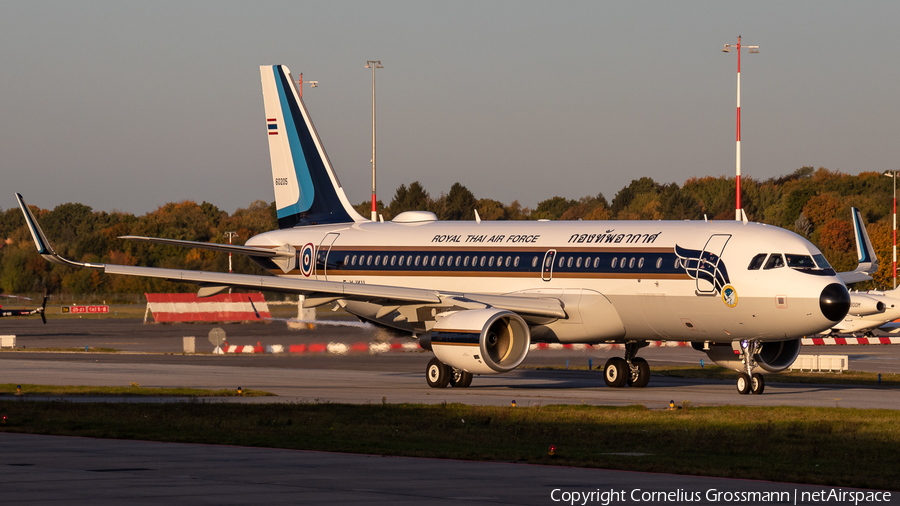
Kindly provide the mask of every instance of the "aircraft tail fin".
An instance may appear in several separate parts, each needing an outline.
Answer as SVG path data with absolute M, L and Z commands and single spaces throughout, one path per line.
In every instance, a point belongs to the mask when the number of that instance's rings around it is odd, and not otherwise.
M 283 229 L 298 226 L 320 224 L 349 223 L 367 221 L 355 211 L 347 198 L 321 142 L 288 68 L 282 65 L 266 65 L 260 67 L 261 79 L 265 109 L 268 140 L 279 228 Z
M 878 258 L 867 232 L 860 213 L 857 208 L 851 208 L 853 226 L 858 256 L 859 265 L 856 270 L 871 274 L 877 271 L 879 267 Z
M 878 259 L 867 232 L 859 210 L 855 208 L 851 208 L 851 214 L 858 257 L 858 266 L 852 271 L 838 273 L 838 276 L 847 284 L 872 280 L 872 274 L 878 271 L 879 266 Z

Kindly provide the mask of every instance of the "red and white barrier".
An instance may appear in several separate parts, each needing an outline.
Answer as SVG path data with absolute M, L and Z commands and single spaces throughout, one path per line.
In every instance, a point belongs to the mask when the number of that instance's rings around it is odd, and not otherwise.
M 196 321 L 213 322 L 246 321 L 259 320 L 253 309 L 254 304 L 261 318 L 271 318 L 265 299 L 261 293 L 243 294 L 220 294 L 215 296 L 200 298 L 193 294 L 187 294 L 145 293 L 148 303 L 148 312 L 153 313 L 153 319 L 157 322 L 192 322 Z
M 803 338 L 802 345 L 811 346 L 852 345 L 883 345 L 900 344 L 900 337 L 821 337 Z

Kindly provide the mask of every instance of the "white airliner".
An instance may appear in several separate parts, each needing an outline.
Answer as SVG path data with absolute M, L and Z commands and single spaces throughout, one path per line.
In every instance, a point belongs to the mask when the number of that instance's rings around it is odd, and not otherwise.
M 421 346 L 435 353 L 425 372 L 430 387 L 467 387 L 475 375 L 509 372 L 521 364 L 533 343 L 625 343 L 625 356 L 608 359 L 604 379 L 609 387 L 647 386 L 650 366 L 637 352 L 653 340 L 689 341 L 713 360 L 740 373 L 737 385 L 739 393 L 763 393 L 764 383 L 760 370 L 775 372 L 788 368 L 799 353 L 802 337 L 827 330 L 846 316 L 851 299 L 843 282 L 814 245 L 791 231 L 763 224 L 731 221 L 586 221 L 557 222 L 513 221 L 438 221 L 432 212 L 406 211 L 389 222 L 374 222 L 357 215 L 347 198 L 286 66 L 260 66 L 279 230 L 256 235 L 244 247 L 132 236 L 127 239 L 246 254 L 275 276 L 263 276 L 73 262 L 56 254 L 20 195 L 16 194 L 39 253 L 51 262 L 102 270 L 106 273 L 155 277 L 200 284 L 199 296 L 212 295 L 230 287 L 304 294 L 307 308 L 335 302 L 363 320 L 417 335 Z

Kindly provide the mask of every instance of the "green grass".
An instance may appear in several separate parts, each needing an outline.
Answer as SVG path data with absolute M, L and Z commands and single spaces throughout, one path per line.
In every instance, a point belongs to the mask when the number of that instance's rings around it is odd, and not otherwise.
M 73 348 L 53 347 L 35 348 L 26 348 L 9 348 L 0 350 L 0 352 L 8 353 L 9 352 L 43 352 L 66 353 L 117 353 L 122 351 L 114 348 L 96 347 L 91 347 L 85 348 L 81 347 Z
M 770 383 L 834 384 L 862 385 L 888 387 L 900 387 L 900 374 L 886 373 L 881 374 L 881 380 L 879 384 L 879 373 L 859 371 L 844 371 L 840 373 L 784 371 L 779 373 L 765 373 L 765 382 Z M 722 367 L 713 365 L 704 367 L 694 366 L 651 366 L 651 374 L 684 378 L 726 380 L 735 381 L 739 375 L 736 371 Z M 563 366 L 522 366 L 519 368 L 539 370 L 573 370 L 588 371 L 586 366 L 575 366 L 567 369 Z M 599 375 L 603 372 L 602 366 L 591 370 Z
M 271 396 L 276 395 L 269 392 L 254 390 L 243 390 L 240 394 L 235 390 L 213 390 L 189 388 L 153 388 L 141 387 L 137 382 L 129 386 L 104 387 L 100 386 L 67 386 L 23 384 L 0 384 L 0 397 L 7 395 L 64 396 L 151 396 L 174 397 L 224 397 L 243 396 L 248 397 Z M 17 391 L 20 386 L 22 391 Z
M 424 457 L 503 461 L 727 477 L 894 490 L 900 489 L 900 467 L 894 465 L 900 449 L 900 411 L 786 407 L 689 407 L 673 411 L 651 410 L 641 407 L 554 406 L 513 408 L 451 404 L 427 405 L 259 404 L 205 403 L 88 403 L 0 401 L 0 412 L 10 417 L 0 431 L 110 438 L 234 445 Z M 546 455 L 551 444 L 557 446 L 557 457 Z M 647 456 L 612 455 L 623 452 L 640 452 Z
M 840 373 L 784 371 L 779 373 L 765 374 L 765 381 L 769 383 L 837 384 L 870 385 L 878 385 L 879 373 L 859 371 L 844 371 Z M 654 366 L 651 373 L 669 376 L 687 378 L 737 380 L 738 373 L 732 370 L 718 366 L 706 366 L 702 368 L 695 366 Z M 881 387 L 895 387 L 900 386 L 900 374 L 881 374 Z

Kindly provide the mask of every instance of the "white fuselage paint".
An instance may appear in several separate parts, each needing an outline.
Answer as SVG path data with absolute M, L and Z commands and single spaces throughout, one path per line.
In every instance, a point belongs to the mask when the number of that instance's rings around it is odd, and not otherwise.
M 301 227 L 263 233 L 249 240 L 247 246 L 274 247 L 290 244 L 300 252 L 307 243 L 315 248 L 318 264 L 308 271 L 310 279 L 429 289 L 445 293 L 517 294 L 561 299 L 568 317 L 548 325 L 549 333 L 534 329 L 534 340 L 586 343 L 633 340 L 733 341 L 739 339 L 784 340 L 820 332 L 834 326 L 821 312 L 818 298 L 827 284 L 843 284 L 836 275 L 815 275 L 788 268 L 747 270 L 751 259 L 759 253 L 820 254 L 817 248 L 797 234 L 769 225 L 723 221 L 649 221 L 539 222 L 527 221 L 463 222 L 434 221 L 413 223 L 360 223 Z M 684 268 L 674 266 L 676 244 L 683 249 L 702 251 L 707 246 L 727 269 L 728 301 L 722 292 L 725 287 L 692 278 Z M 286 274 L 273 267 L 274 275 L 306 277 L 301 267 Z M 554 251 L 552 272 L 542 269 L 545 255 Z M 489 267 L 489 259 L 501 257 L 504 268 Z M 471 258 L 476 256 L 479 266 L 471 268 Z M 657 259 L 664 259 L 661 268 L 656 268 Z M 598 256 L 603 264 L 594 268 Z M 405 263 L 412 256 L 412 268 Z M 428 268 L 421 263 L 427 256 Z M 583 264 L 590 257 L 590 267 Z

